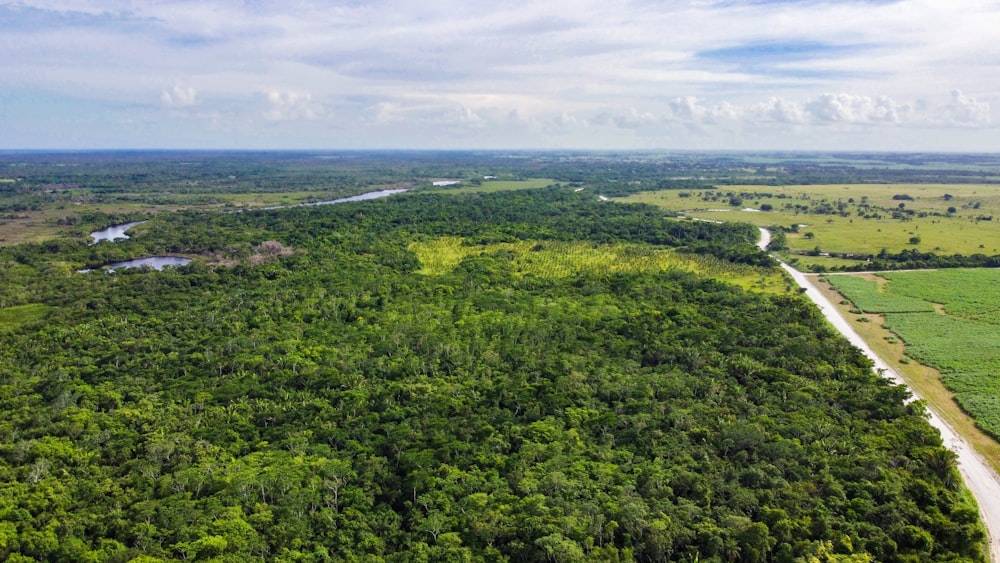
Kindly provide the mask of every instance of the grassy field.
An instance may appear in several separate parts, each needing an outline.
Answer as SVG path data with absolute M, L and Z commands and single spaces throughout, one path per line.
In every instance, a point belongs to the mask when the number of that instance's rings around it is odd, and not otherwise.
M 952 392 L 959 405 L 974 418 L 980 427 L 995 438 L 1000 439 L 1000 270 L 990 269 L 974 270 L 962 269 L 918 272 L 899 272 L 883 273 L 863 279 L 852 276 L 830 276 L 829 280 L 851 303 L 856 310 L 883 315 L 885 327 L 893 332 L 905 346 L 905 355 L 939 371 L 942 383 Z
M 749 290 L 782 293 L 790 291 L 789 283 L 778 271 L 729 263 L 710 256 L 688 255 L 642 245 L 619 244 L 611 245 L 597 245 L 579 242 L 527 241 L 481 245 L 464 245 L 461 237 L 442 237 L 412 244 L 410 248 L 418 257 L 422 265 L 421 273 L 432 275 L 450 272 L 467 256 L 504 251 L 512 253 L 515 272 L 520 275 L 534 275 L 540 277 L 564 277 L 587 271 L 598 272 L 662 271 L 676 269 L 693 272 L 739 285 Z
M 806 252 L 818 249 L 825 253 L 856 253 L 875 254 L 884 248 L 893 252 L 914 248 L 941 254 L 1000 254 L 1000 186 L 988 185 L 883 184 L 858 185 L 762 186 L 727 186 L 714 190 L 676 190 L 640 193 L 622 200 L 648 203 L 692 217 L 724 221 L 748 222 L 760 226 L 798 226 L 787 238 L 791 252 Z M 802 263 L 822 263 L 821 257 L 799 256 Z M 742 210 L 768 208 L 772 211 L 756 212 Z
M 42 320 L 51 309 L 50 306 L 36 303 L 9 307 L 0 309 L 0 331 L 10 330 L 22 324 Z

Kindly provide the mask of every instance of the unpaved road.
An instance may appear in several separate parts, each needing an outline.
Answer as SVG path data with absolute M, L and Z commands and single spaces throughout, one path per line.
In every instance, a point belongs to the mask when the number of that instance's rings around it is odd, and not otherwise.
M 1000 479 L 986 461 L 956 432 L 932 410 L 928 407 L 931 425 L 940 431 L 945 446 L 957 454 L 959 470 L 966 485 L 978 503 L 981 516 L 990 538 L 990 560 L 995 563 L 1000 563 Z M 874 370 L 880 375 L 900 384 L 905 384 L 900 374 L 874 353 L 848 322 L 842 317 L 834 306 L 810 281 L 810 277 L 782 262 L 781 265 L 819 308 L 830 323 L 846 338 L 874 362 Z M 761 238 L 757 246 L 764 250 L 770 240 L 770 233 L 765 229 L 761 229 Z M 911 394 L 918 399 L 918 395 L 910 389 Z

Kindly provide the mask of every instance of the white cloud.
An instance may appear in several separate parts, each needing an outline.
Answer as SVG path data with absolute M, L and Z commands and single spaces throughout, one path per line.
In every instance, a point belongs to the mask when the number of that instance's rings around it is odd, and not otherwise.
M 262 114 L 265 119 L 269 121 L 312 120 L 319 118 L 324 112 L 321 106 L 313 102 L 310 92 L 299 92 L 284 90 L 270 90 L 263 93 L 266 101 L 266 106 Z
M 650 112 L 640 111 L 633 107 L 620 112 L 615 112 L 605 111 L 599 114 L 590 120 L 593 124 L 603 126 L 611 126 L 622 129 L 635 129 L 660 126 L 663 122 L 663 117 Z M 572 120 L 564 117 L 562 122 L 571 123 L 578 120 Z
M 900 112 L 908 109 L 902 108 L 891 99 L 885 96 L 874 98 L 862 95 L 840 94 L 832 94 L 826 93 L 806 104 L 806 110 L 813 120 L 820 123 L 849 123 L 858 124 L 882 122 L 895 123 L 900 122 Z
M 764 101 L 743 103 L 725 102 L 710 104 L 694 96 L 677 97 L 669 101 L 664 112 L 659 114 L 631 107 L 621 110 L 603 110 L 589 121 L 595 125 L 631 129 L 655 127 L 667 128 L 676 123 L 704 126 L 707 130 L 715 126 L 725 128 L 738 123 L 750 128 L 756 124 L 796 126 L 887 127 L 905 126 L 923 128 L 955 125 L 984 127 L 990 125 L 990 107 L 988 103 L 981 102 L 953 90 L 951 101 L 946 104 L 933 105 L 924 100 L 903 104 L 886 95 L 873 96 L 845 93 L 825 93 L 814 97 L 797 100 L 781 97 L 771 97 Z
M 195 89 L 191 87 L 184 87 L 176 85 L 172 88 L 161 92 L 160 98 L 163 105 L 169 108 L 176 108 L 189 107 L 195 105 L 197 93 Z
M 958 89 L 951 91 L 951 103 L 940 108 L 939 112 L 946 124 L 962 125 L 967 126 L 986 125 L 991 122 L 991 109 L 989 103 L 976 101 L 978 100 L 966 96 Z
M 801 106 L 797 103 L 780 97 L 771 97 L 767 101 L 751 106 L 748 113 L 752 116 L 761 121 L 771 121 L 779 123 L 790 124 L 802 123 L 805 119 L 805 113 Z
M 200 115 L 217 115 L 216 143 L 235 147 L 266 120 L 268 140 L 295 139 L 295 123 L 336 116 L 341 139 L 366 139 L 366 144 L 388 146 L 409 134 L 411 147 L 462 132 L 464 146 L 515 145 L 536 146 L 535 133 L 551 131 L 560 143 L 600 146 L 603 141 L 628 146 L 634 137 L 653 143 L 658 132 L 671 130 L 670 144 L 684 144 L 686 132 L 725 149 L 735 138 L 732 131 L 759 129 L 754 142 L 786 143 L 789 135 L 812 132 L 833 148 L 853 148 L 855 140 L 837 135 L 842 131 L 904 130 L 932 151 L 943 127 L 968 137 L 971 150 L 984 150 L 979 130 L 991 128 L 991 104 L 1000 103 L 1000 59 L 992 32 L 1000 27 L 1000 5 L 994 0 L 949 3 L 932 0 L 886 2 L 678 0 L 577 0 L 570 11 L 554 0 L 472 3 L 455 0 L 322 2 L 159 0 L 153 3 L 124 0 L 22 0 L 15 4 L 0 2 L 0 18 L 7 22 L 0 52 L 0 95 L 7 99 L 83 99 L 107 106 L 111 120 L 145 105 L 151 131 L 179 109 L 196 107 Z M 36 101 L 6 110 L 25 122 L 43 118 Z M 189 138 L 198 139 L 204 119 L 171 125 L 191 128 Z M 947 97 L 942 84 L 963 89 Z M 164 88 L 180 76 L 186 82 Z M 158 96 L 161 107 L 148 108 Z

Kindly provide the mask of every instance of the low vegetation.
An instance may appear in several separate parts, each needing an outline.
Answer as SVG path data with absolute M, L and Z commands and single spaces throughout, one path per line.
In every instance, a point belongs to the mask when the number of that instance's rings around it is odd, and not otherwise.
M 996 337 L 1000 328 L 1000 270 L 990 269 L 971 270 L 957 269 L 921 272 L 888 272 L 879 274 L 881 282 L 861 280 L 850 276 L 830 276 L 829 281 L 861 310 L 884 314 L 887 327 L 905 342 L 908 356 L 940 371 L 943 383 L 955 394 L 955 399 L 976 421 L 979 426 L 995 438 L 1000 438 L 1000 352 L 1000 342 Z

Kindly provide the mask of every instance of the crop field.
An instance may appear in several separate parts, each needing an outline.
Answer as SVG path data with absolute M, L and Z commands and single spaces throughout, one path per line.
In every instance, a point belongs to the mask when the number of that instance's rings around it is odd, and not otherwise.
M 851 276 L 829 276 L 829 280 L 858 310 L 883 314 L 886 326 L 906 344 L 906 355 L 940 371 L 942 381 L 965 411 L 971 415 L 982 429 L 1000 440 L 1000 269 L 959 269 L 916 272 L 882 272 L 873 281 Z
M 713 190 L 672 190 L 635 194 L 622 200 L 649 203 L 696 218 L 746 222 L 761 226 L 781 226 L 791 229 L 787 236 L 790 253 L 836 253 L 875 254 L 884 248 L 892 252 L 911 249 L 942 254 L 1000 254 L 1000 186 L 991 185 L 907 184 L 847 184 L 842 185 L 773 186 L 726 186 Z M 822 256 L 812 257 L 803 255 L 798 257 L 804 264 L 824 262 Z
M 933 303 L 923 299 L 893 292 L 886 291 L 887 284 L 883 278 L 868 279 L 852 276 L 837 276 L 831 278 L 831 283 L 849 298 L 861 313 L 935 313 L 935 308 Z
M 733 264 L 710 256 L 684 254 L 669 250 L 631 244 L 597 245 L 579 242 L 527 241 L 481 245 L 465 245 L 461 237 L 442 237 L 411 244 L 409 249 L 415 253 L 423 266 L 419 273 L 430 275 L 438 275 L 450 272 L 467 256 L 504 252 L 510 253 L 515 274 L 552 278 L 565 277 L 584 272 L 641 272 L 675 270 L 689 271 L 738 285 L 748 290 L 778 293 L 789 292 L 788 283 L 779 271 L 750 266 Z

